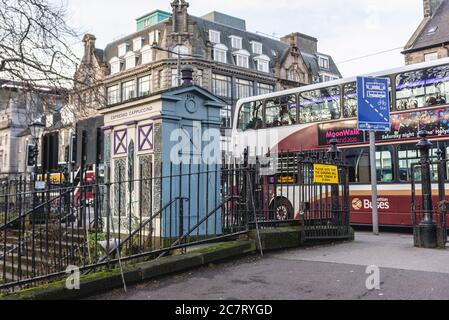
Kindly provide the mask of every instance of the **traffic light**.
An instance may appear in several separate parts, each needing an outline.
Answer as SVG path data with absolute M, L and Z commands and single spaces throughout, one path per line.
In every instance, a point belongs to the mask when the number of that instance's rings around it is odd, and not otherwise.
M 77 159 L 77 138 L 76 134 L 72 134 L 70 138 L 69 151 L 69 160 L 72 164 L 76 163 Z
M 26 163 L 27 167 L 33 167 L 35 164 L 35 145 L 29 144 L 27 144 L 26 149 Z

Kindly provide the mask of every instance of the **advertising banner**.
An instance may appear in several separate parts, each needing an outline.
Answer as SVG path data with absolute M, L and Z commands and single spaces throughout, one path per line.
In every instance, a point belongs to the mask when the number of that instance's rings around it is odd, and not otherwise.
M 425 130 L 429 133 L 429 137 L 449 136 L 449 109 L 441 108 L 425 111 L 417 111 L 391 115 L 391 127 L 390 132 L 376 132 L 376 141 L 381 142 L 400 140 L 409 140 L 418 139 L 418 134 L 420 130 Z M 329 123 L 318 125 L 318 137 L 320 146 L 325 146 L 329 145 L 332 138 L 336 138 L 341 145 L 349 144 L 368 143 L 368 135 L 364 132 L 357 129 L 357 121 L 353 120 Z

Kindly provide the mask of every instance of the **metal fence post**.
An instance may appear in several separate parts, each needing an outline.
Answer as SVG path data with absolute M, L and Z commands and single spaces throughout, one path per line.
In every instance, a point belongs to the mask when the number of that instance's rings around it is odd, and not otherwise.
M 111 170 L 110 166 L 107 166 L 106 171 L 105 183 L 106 187 L 105 201 L 106 207 L 106 247 L 107 259 L 109 263 L 110 258 L 110 238 L 111 240 L 110 230 L 111 216 L 112 218 L 111 209 L 110 197 L 111 189 L 111 180 L 110 178 Z M 107 266 L 108 270 L 109 268 L 109 264 Z
M 437 237 L 438 247 L 444 249 L 446 245 L 448 237 L 447 236 L 447 224 L 448 202 L 444 200 L 446 198 L 445 194 L 446 168 L 446 162 L 443 158 L 443 152 L 440 147 L 437 152 L 438 162 L 438 189 L 439 201 L 438 206 L 439 218 L 437 230 Z
M 184 217 L 184 199 L 181 197 L 180 196 L 179 203 L 180 204 L 179 211 L 179 238 L 183 237 L 184 233 L 184 227 L 183 223 Z
M 429 155 L 432 143 L 427 140 L 428 133 L 425 131 L 420 131 L 419 135 L 421 139 L 417 146 L 420 151 L 421 157 L 420 161 L 421 171 L 422 199 L 423 215 L 423 219 L 418 227 L 420 236 L 420 247 L 427 248 L 437 248 L 437 226 L 433 218 L 432 188 L 432 181 Z
M 242 213 L 244 216 L 244 223 L 248 225 L 249 228 L 250 200 L 250 199 L 248 187 L 249 182 L 248 178 L 249 166 L 249 150 L 247 147 L 244 151 L 244 154 L 243 167 L 241 168 L 243 177 L 242 190 L 242 194 L 245 198 L 245 207 Z
M 340 222 L 343 222 L 338 218 L 342 218 L 344 217 L 339 217 L 340 211 L 341 213 L 340 203 L 340 199 L 339 184 L 333 184 L 331 187 L 331 202 L 333 219 L 335 223 L 340 224 Z M 337 165 L 338 165 L 338 160 L 340 156 L 341 152 L 337 147 L 338 141 L 335 137 L 330 142 L 331 146 L 329 150 L 328 151 L 330 155 L 331 163 Z
M 444 159 L 443 158 L 443 151 L 439 148 L 437 152 L 438 162 L 438 183 L 439 197 L 439 201 L 444 201 L 445 199 L 445 182 L 446 178 L 445 175 L 446 163 Z

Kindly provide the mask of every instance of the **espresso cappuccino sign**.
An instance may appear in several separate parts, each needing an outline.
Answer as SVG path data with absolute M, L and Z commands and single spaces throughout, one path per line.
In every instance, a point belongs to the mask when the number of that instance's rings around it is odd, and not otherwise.
M 150 113 L 154 110 L 152 106 L 145 106 L 143 107 L 137 108 L 129 110 L 127 110 L 105 116 L 105 122 L 109 122 L 122 120 L 126 120 L 146 114 Z

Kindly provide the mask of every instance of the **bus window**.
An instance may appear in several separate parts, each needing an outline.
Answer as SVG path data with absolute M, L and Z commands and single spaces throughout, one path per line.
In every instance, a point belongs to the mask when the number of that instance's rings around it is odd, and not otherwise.
M 352 183 L 370 183 L 370 171 L 369 148 L 363 148 L 361 149 L 349 149 L 345 151 L 345 156 L 346 162 L 349 167 L 349 181 Z
M 344 85 L 343 90 L 343 114 L 345 118 L 353 118 L 357 117 L 358 106 L 357 85 L 356 81 L 348 84 Z M 389 89 L 390 103 L 392 112 L 394 107 L 392 102 L 392 97 L 391 86 Z M 388 78 L 386 76 L 381 78 Z
M 263 128 L 263 116 L 262 111 L 263 101 L 255 101 L 246 103 L 242 105 L 240 110 L 238 124 L 238 128 L 243 131 L 253 129 L 255 130 Z
M 352 118 L 357 117 L 357 86 L 356 82 L 346 84 L 343 89 L 344 101 L 344 117 L 347 118 Z
M 340 119 L 340 88 L 337 86 L 325 88 L 304 92 L 300 94 L 300 119 L 301 123 L 308 123 L 332 120 Z
M 399 180 L 402 182 L 407 182 L 411 181 L 411 168 L 412 164 L 419 163 L 419 153 L 417 149 L 416 150 L 416 145 L 408 145 L 406 146 L 400 146 L 398 150 L 399 172 Z
M 449 98 L 449 66 L 445 65 L 418 71 L 404 73 L 397 76 L 397 110 L 405 110 L 417 108 L 434 106 L 445 105 Z
M 449 65 L 440 66 L 428 69 L 427 71 L 426 84 L 426 106 L 445 105 L 449 98 Z
M 398 150 L 399 170 L 399 180 L 402 182 L 411 182 L 411 167 L 412 165 L 420 162 L 420 153 L 417 149 L 416 144 L 410 144 L 408 145 L 403 145 L 399 146 Z M 438 170 L 437 165 L 431 165 L 431 177 L 434 182 L 438 180 Z M 438 148 L 432 148 L 430 151 L 430 157 L 431 161 L 436 161 Z M 420 183 L 421 179 L 421 173 L 419 167 L 415 169 L 415 181 Z
M 376 161 L 377 181 L 379 182 L 388 183 L 394 181 L 393 167 L 392 154 L 392 147 L 378 147 L 376 153 Z
M 397 110 L 406 110 L 413 109 L 424 106 L 425 102 L 425 73 L 423 69 L 419 71 L 408 72 L 398 75 L 396 79 L 396 104 Z
M 293 125 L 297 123 L 297 110 L 296 95 L 291 95 L 289 96 L 284 96 L 267 100 L 266 103 L 265 115 L 266 117 L 266 127 L 277 127 L 284 126 Z

